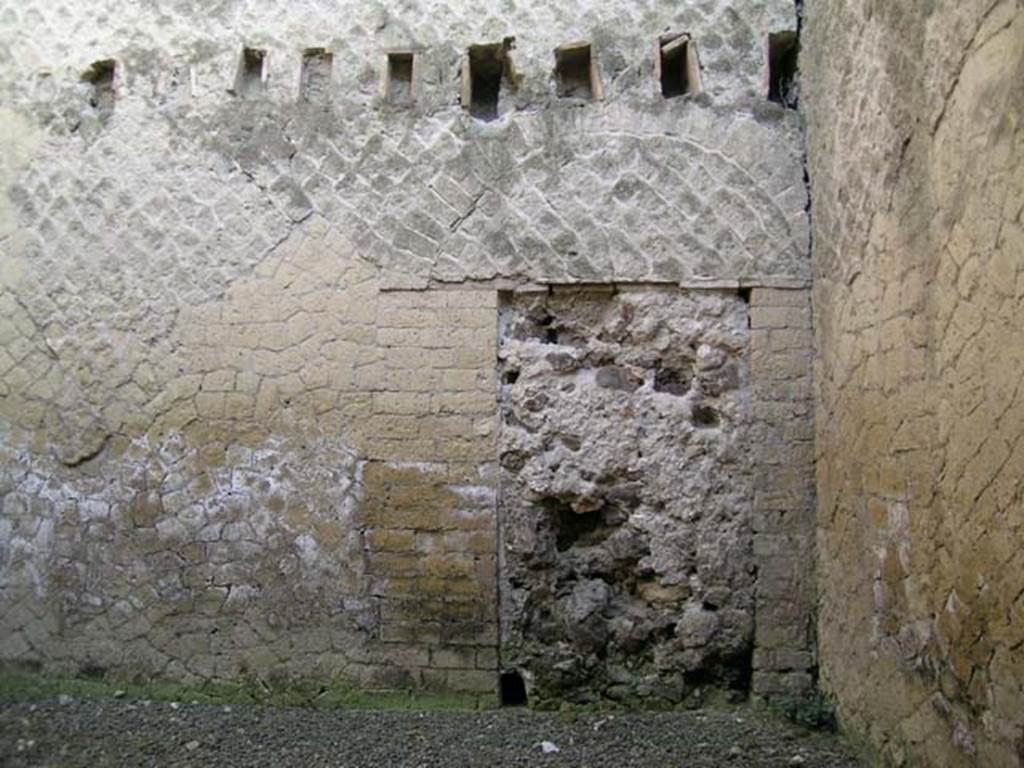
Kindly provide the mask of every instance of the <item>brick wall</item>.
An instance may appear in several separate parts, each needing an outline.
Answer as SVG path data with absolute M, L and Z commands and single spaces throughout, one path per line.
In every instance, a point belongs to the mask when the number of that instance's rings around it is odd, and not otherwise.
M 494 694 L 497 682 L 497 646 L 495 421 L 496 291 L 443 290 L 381 294 L 375 339 L 381 352 L 381 362 L 360 381 L 372 395 L 372 415 L 366 423 L 366 502 L 356 520 L 365 536 L 369 588 L 380 603 L 382 653 L 397 652 L 400 663 L 380 669 L 373 681 L 391 687 L 426 686 L 439 689 Z
M 753 288 L 750 294 L 752 409 L 754 421 L 751 444 L 756 456 L 752 521 L 754 557 L 757 569 L 755 641 L 753 691 L 768 697 L 806 694 L 815 687 L 816 661 L 814 651 L 814 471 L 812 375 L 814 353 L 809 289 Z

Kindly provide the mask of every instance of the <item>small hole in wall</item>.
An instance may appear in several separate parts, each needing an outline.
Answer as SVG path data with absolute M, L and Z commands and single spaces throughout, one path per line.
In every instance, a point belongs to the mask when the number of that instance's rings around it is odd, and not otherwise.
M 388 54 L 387 91 L 387 101 L 394 104 L 410 104 L 413 100 L 413 86 L 414 54 L 410 52 Z
M 792 30 L 769 34 L 768 45 L 768 73 L 769 81 L 768 96 L 769 100 L 789 108 L 797 108 L 799 92 L 797 77 L 798 73 L 799 39 L 797 32 Z
M 86 679 L 104 679 L 107 673 L 107 669 L 101 665 L 91 661 L 87 661 L 78 669 L 78 677 Z
M 499 684 L 500 702 L 502 706 L 525 706 L 527 703 L 527 693 L 525 684 L 521 675 L 517 671 L 502 672 L 499 679 Z
M 557 552 L 563 552 L 568 550 L 578 543 L 588 544 L 593 538 L 605 538 L 599 535 L 603 526 L 603 516 L 601 511 L 578 513 L 571 511 L 559 513 L 557 524 L 556 547 Z
M 685 34 L 673 34 L 664 36 L 660 39 L 659 56 L 660 79 L 662 95 L 666 98 L 695 94 L 700 92 L 700 67 L 695 43 Z
M 748 287 L 743 288 L 739 288 L 737 293 L 740 299 L 746 306 L 746 324 L 747 328 L 751 328 L 752 326 L 749 308 L 752 296 L 752 289 Z
M 507 48 L 504 43 L 470 45 L 467 56 L 469 96 L 469 111 L 473 117 L 487 121 L 497 119 L 499 112 L 499 102 L 502 81 L 506 74 Z
M 114 110 L 116 63 L 113 59 L 96 61 L 82 76 L 82 81 L 88 84 L 91 88 L 89 99 L 90 106 L 102 114 L 108 114 Z
M 695 405 L 692 410 L 692 421 L 695 427 L 702 428 L 711 428 L 719 426 L 720 422 L 720 418 L 719 414 L 715 409 L 705 405 Z
M 713 666 L 684 672 L 684 681 L 688 689 L 722 689 L 724 684 L 731 692 L 727 699 L 732 703 L 741 703 L 746 699 L 750 690 L 753 672 L 752 653 L 751 648 L 747 647 L 724 657 L 718 658 Z
M 608 534 L 604 513 L 601 509 L 588 512 L 577 512 L 567 503 L 557 498 L 545 498 L 542 504 L 553 525 L 556 539 L 556 550 L 562 553 L 577 545 L 588 546 L 605 539 Z
M 502 379 L 504 384 L 510 385 L 514 384 L 518 381 L 520 374 L 519 370 L 508 370 L 503 373 Z
M 314 48 L 305 50 L 303 57 L 300 84 L 300 100 L 315 103 L 322 103 L 329 100 L 331 75 L 333 64 L 333 55 L 324 48 Z
M 676 367 L 660 367 L 655 371 L 654 384 L 654 391 L 677 396 L 684 396 L 689 392 L 693 376 L 693 370 Z
M 244 98 L 253 98 L 259 96 L 264 90 L 267 73 L 267 55 L 265 50 L 244 47 L 233 93 Z
M 555 50 L 558 96 L 564 98 L 576 98 L 589 100 L 595 98 L 597 90 L 596 83 L 596 72 L 593 66 L 590 43 L 574 43 L 559 48 Z

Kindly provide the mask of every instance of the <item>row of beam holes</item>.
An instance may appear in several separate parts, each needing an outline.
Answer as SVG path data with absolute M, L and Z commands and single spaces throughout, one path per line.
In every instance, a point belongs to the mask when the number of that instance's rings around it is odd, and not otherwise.
M 511 84 L 512 72 L 508 53 L 513 39 L 509 38 L 502 42 L 470 46 L 465 59 L 463 102 L 474 117 L 486 121 L 497 119 L 502 84 Z M 701 91 L 700 65 L 696 45 L 686 33 L 660 37 L 656 72 L 664 98 L 694 95 Z M 555 70 L 558 97 L 599 101 L 603 96 L 601 83 L 589 43 L 574 43 L 555 49 Z M 797 103 L 797 61 L 799 45 L 797 33 L 788 31 L 770 34 L 768 41 L 769 77 L 769 100 L 794 109 Z M 312 103 L 327 101 L 334 56 L 327 49 L 317 48 L 304 51 L 300 84 L 300 100 Z M 259 49 L 244 48 L 232 94 L 244 98 L 257 98 L 264 92 L 269 73 L 267 52 Z M 81 79 L 91 87 L 90 104 L 102 118 L 108 116 L 114 109 L 116 63 L 112 59 L 95 62 Z M 392 104 L 410 104 L 413 100 L 414 52 L 388 53 L 386 99 Z
M 471 46 L 466 61 L 470 73 L 468 101 L 470 113 L 479 119 L 492 120 L 498 116 L 498 104 L 502 83 L 510 80 L 511 68 L 508 58 L 508 40 L 503 44 Z M 698 94 L 701 90 L 701 70 L 697 47 L 688 34 L 663 35 L 659 40 L 656 74 L 659 80 L 662 95 L 665 99 Z M 575 43 L 555 49 L 557 92 L 559 97 L 599 101 L 603 96 L 601 82 L 589 43 Z M 769 34 L 768 43 L 769 77 L 769 100 L 794 109 L 797 104 L 797 71 L 799 46 L 797 32 L 787 32 Z

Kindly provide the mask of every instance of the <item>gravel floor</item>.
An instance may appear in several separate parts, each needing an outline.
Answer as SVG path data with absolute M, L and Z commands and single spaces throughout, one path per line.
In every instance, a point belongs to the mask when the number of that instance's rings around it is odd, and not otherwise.
M 510 709 L 480 712 L 335 711 L 137 702 L 118 700 L 0 701 L 0 765 L 7 767 L 183 766 L 368 767 L 554 766 L 636 768 L 728 766 L 780 766 L 851 767 L 860 765 L 835 736 L 810 732 L 746 708 L 675 713 L 590 714 L 575 717 Z

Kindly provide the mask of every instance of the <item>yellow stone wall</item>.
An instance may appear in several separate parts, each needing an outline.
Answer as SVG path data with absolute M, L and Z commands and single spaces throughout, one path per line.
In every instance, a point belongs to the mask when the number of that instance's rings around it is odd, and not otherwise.
M 837 699 L 844 725 L 898 764 L 946 766 L 1018 766 L 1024 758 L 1024 328 L 1024 9 L 1018 0 L 882 3 L 848 0 L 807 4 L 802 66 L 814 219 L 817 415 L 819 634 L 823 686 Z

